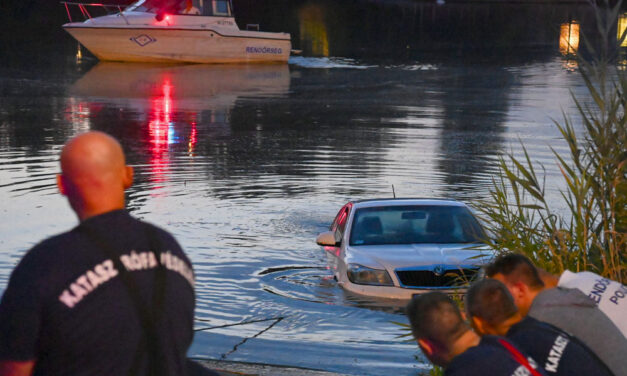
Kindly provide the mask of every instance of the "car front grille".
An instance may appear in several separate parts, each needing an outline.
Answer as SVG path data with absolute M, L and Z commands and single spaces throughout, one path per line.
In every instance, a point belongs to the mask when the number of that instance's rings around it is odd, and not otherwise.
M 415 288 L 434 288 L 457 287 L 467 285 L 469 281 L 471 281 L 478 271 L 478 268 L 467 268 L 463 269 L 451 269 L 445 270 L 441 273 L 436 273 L 431 270 L 397 270 L 396 274 L 402 286 L 402 287 Z

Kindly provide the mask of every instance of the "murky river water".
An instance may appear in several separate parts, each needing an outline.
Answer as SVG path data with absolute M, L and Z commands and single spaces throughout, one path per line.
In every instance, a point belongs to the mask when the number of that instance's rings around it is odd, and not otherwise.
M 294 57 L 287 66 L 168 66 L 98 63 L 90 59 L 77 64 L 70 56 L 55 67 L 0 68 L 0 191 L 2 217 L 0 224 L 0 290 L 4 288 L 11 271 L 26 249 L 45 237 L 68 229 L 77 222 L 68 205 L 57 193 L 54 183 L 60 146 L 73 135 L 91 129 L 106 131 L 120 139 L 136 172 L 136 183 L 128 192 L 128 206 L 135 215 L 162 226 L 174 233 L 192 259 L 197 275 L 197 332 L 190 356 L 300 366 L 359 375 L 415 375 L 427 366 L 415 345 L 396 337 L 404 333 L 393 321 L 406 322 L 397 302 L 374 301 L 345 294 L 334 282 L 325 268 L 323 251 L 314 243 L 315 236 L 329 225 L 337 211 L 347 200 L 391 196 L 393 184 L 398 196 L 449 197 L 469 202 L 486 197 L 500 154 L 510 151 L 520 154 L 522 140 L 533 158 L 547 167 L 549 194 L 559 201 L 558 172 L 548 145 L 565 150 L 551 119 L 562 119 L 562 109 L 577 118 L 569 92 L 585 97 L 583 84 L 572 63 L 560 55 L 556 46 L 548 52 L 509 59 L 456 59 L 433 52 L 428 59 L 413 58 L 400 60 Z M 256 320 L 265 320 L 216 330 L 211 327 Z

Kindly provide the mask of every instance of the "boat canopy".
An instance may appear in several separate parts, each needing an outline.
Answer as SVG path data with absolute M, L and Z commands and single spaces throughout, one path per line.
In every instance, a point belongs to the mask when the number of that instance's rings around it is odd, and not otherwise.
M 232 17 L 232 8 L 230 0 L 140 0 L 126 7 L 125 11 L 147 12 L 151 13 L 162 14 L 193 15 L 204 16 Z

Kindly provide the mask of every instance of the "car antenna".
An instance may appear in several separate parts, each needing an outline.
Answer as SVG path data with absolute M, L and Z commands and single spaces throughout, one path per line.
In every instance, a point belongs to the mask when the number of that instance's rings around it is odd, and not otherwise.
M 394 185 L 392 183 L 393 198 L 396 198 Z

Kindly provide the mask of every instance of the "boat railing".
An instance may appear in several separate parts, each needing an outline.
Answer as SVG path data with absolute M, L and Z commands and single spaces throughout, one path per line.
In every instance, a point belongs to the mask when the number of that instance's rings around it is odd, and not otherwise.
M 91 7 L 100 8 L 104 9 L 107 14 L 116 13 L 116 10 L 124 19 L 127 24 L 129 23 L 124 14 L 122 10 L 129 5 L 110 4 L 96 3 L 83 3 L 75 2 L 61 1 L 60 3 L 64 5 L 70 22 L 73 22 L 72 15 L 70 11 L 70 6 L 76 6 L 80 11 L 83 17 L 83 21 L 93 18 L 87 7 Z

